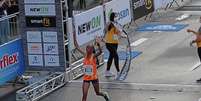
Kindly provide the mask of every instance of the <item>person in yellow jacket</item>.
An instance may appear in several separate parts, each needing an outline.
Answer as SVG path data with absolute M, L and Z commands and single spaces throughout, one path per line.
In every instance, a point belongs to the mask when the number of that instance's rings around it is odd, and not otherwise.
M 197 45 L 197 51 L 200 62 L 201 64 L 201 26 L 198 31 L 190 30 L 192 29 L 187 29 L 187 32 L 191 32 L 196 35 L 196 39 L 191 41 L 190 43 L 191 47 L 195 42 Z M 201 78 L 197 80 L 197 82 L 201 82 Z M 201 16 L 200 18 L 200 23 L 201 21 Z
M 117 17 L 116 13 L 112 12 L 109 19 L 110 19 L 109 25 L 108 23 L 106 30 L 108 31 L 106 31 L 105 40 L 104 40 L 106 44 L 106 47 L 109 52 L 109 56 L 107 64 L 107 69 L 106 67 L 105 75 L 106 77 L 110 76 L 114 76 L 114 75 L 111 71 L 110 73 L 110 69 L 113 59 L 114 61 L 117 72 L 117 77 L 120 73 L 119 63 L 119 59 L 117 51 L 119 40 L 119 36 L 124 37 L 125 37 L 127 36 L 123 36 L 121 33 L 120 29 L 118 29 L 118 28 L 115 24 L 115 20 L 114 22 L 115 17 Z

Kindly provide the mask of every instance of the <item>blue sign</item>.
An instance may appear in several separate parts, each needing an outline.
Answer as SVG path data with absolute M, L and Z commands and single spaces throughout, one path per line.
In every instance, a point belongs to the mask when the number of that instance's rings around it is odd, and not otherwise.
M 14 40 L 1 46 L 0 47 L 0 85 L 2 85 L 8 81 L 12 80 L 17 76 L 19 76 L 23 74 L 25 70 L 24 58 L 22 57 L 24 57 L 22 45 L 22 40 L 20 39 L 16 39 L 18 40 Z
M 150 23 L 148 24 L 144 24 L 144 25 L 139 27 L 139 28 L 136 29 L 136 31 L 179 31 L 184 28 L 188 26 L 188 24 L 162 24 L 154 23 Z

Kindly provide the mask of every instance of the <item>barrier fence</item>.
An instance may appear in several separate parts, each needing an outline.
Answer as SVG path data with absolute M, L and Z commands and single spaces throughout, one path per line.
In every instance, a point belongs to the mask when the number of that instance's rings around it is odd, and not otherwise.
M 0 44 L 3 44 L 19 37 L 20 36 L 19 29 L 19 21 L 18 23 L 19 19 L 19 12 L 16 12 L 16 13 L 9 15 L 4 16 L 0 18 L 0 28 L 1 26 L 0 31 L 0 36 L 1 34 L 0 40 Z

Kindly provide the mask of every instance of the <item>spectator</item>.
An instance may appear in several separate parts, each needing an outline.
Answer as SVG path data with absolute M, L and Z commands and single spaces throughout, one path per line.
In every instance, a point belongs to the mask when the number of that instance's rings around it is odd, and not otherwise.
M 8 15 L 13 14 L 19 11 L 18 5 L 18 1 L 16 0 L 10 0 L 11 4 L 10 2 L 11 5 L 8 7 L 7 11 Z
M 118 28 L 115 24 L 114 18 L 115 19 L 117 17 L 116 13 L 112 12 L 109 19 L 110 19 L 110 21 L 106 29 L 107 30 L 106 33 L 105 37 L 106 47 L 108 49 L 109 53 L 109 58 L 107 63 L 107 67 L 105 73 L 105 75 L 106 77 L 113 76 L 115 75 L 111 72 L 110 73 L 110 68 L 112 64 L 113 60 L 114 60 L 115 65 L 117 72 L 117 77 L 118 77 L 120 73 L 119 64 L 119 59 L 117 51 L 119 40 L 119 36 L 124 37 L 125 37 L 127 36 L 123 36 L 121 33 L 120 29 L 118 29 Z
M 2 44 L 8 41 L 10 39 L 8 39 L 10 32 L 9 19 L 5 19 L 5 20 L 0 21 L 0 44 Z M 10 4 L 10 0 L 0 0 L 0 18 L 7 16 L 7 10 L 9 6 L 10 8 L 11 2 Z

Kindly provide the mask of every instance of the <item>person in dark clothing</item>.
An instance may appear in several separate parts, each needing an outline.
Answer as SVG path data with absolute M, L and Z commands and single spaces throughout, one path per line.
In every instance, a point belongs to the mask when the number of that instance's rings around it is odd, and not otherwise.
M 0 37 L 1 35 L 0 40 L 0 44 L 4 44 L 4 43 L 8 42 L 9 38 L 10 30 L 9 19 L 5 19 L 5 20 L 0 21 Z M 7 16 L 7 10 L 9 6 L 10 8 L 10 0 L 0 0 L 0 18 L 3 17 Z

